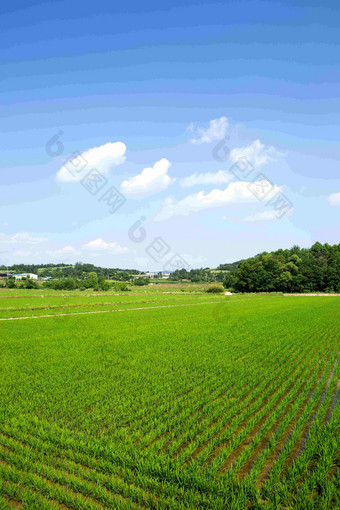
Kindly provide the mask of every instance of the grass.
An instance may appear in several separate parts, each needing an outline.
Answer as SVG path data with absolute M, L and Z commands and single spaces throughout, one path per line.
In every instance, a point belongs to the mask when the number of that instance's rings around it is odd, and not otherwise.
M 107 508 L 234 509 L 257 508 L 339 508 L 339 371 L 338 356 L 340 344 L 338 298 L 323 298 L 235 295 L 206 295 L 202 286 L 172 285 L 161 284 L 134 290 L 129 293 L 91 293 L 44 291 L 0 291 L 0 318 L 56 315 L 35 320 L 1 321 L 0 356 L 0 508 L 67 508 L 84 509 Z M 105 314 L 61 315 L 94 310 Z

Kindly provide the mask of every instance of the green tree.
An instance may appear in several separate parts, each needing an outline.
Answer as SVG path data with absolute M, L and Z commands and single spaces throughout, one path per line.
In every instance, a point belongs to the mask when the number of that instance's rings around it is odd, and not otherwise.
M 37 282 L 29 277 L 28 275 L 24 283 L 23 287 L 26 289 L 37 289 L 39 287 Z
M 98 286 L 98 278 L 97 273 L 93 272 L 90 272 L 86 278 L 85 282 L 85 286 L 88 288 L 94 288 Z
M 16 282 L 14 277 L 10 277 L 7 279 L 6 286 L 8 288 L 16 288 Z
M 233 273 L 232 271 L 228 271 L 225 276 L 223 282 L 223 286 L 227 289 L 231 289 L 234 285 L 235 278 Z
M 280 250 L 270 253 L 265 252 L 241 262 L 236 269 L 229 274 L 224 286 L 231 286 L 235 290 L 246 292 L 271 292 L 275 291 L 292 292 L 340 292 L 340 245 L 331 246 L 327 244 L 316 243 L 309 249 L 300 249 L 297 245 L 289 250 Z
M 99 286 L 102 291 L 107 291 L 111 289 L 111 284 L 107 281 L 104 279 L 101 282 L 100 280 Z
M 140 277 L 139 277 L 135 279 L 133 283 L 137 286 L 144 286 L 149 284 L 150 283 L 149 279 Z

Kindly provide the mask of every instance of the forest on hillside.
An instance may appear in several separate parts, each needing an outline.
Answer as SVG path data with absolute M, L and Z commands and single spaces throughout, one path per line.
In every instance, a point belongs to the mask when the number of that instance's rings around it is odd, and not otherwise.
M 293 293 L 324 292 L 328 293 L 340 292 L 340 244 L 336 245 L 322 244 L 318 242 L 308 249 L 295 246 L 290 249 L 281 249 L 269 253 L 265 252 L 242 261 L 235 269 L 227 273 L 224 282 L 225 287 L 241 292 L 284 292 Z

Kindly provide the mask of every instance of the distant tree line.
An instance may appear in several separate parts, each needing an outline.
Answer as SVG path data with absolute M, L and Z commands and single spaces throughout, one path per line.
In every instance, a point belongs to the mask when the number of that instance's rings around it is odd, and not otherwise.
M 170 274 L 169 281 L 178 281 L 185 280 L 193 282 L 223 282 L 224 273 L 220 271 L 212 271 L 210 268 L 192 269 L 189 271 L 183 268 L 184 269 L 179 269 Z
M 110 279 L 118 281 L 130 281 L 133 275 L 139 274 L 139 270 L 131 269 L 107 268 L 98 267 L 92 264 L 87 264 L 79 262 L 73 265 L 61 264 L 16 264 L 8 267 L 8 271 L 13 274 L 18 273 L 28 273 L 39 274 L 39 277 L 51 277 L 59 279 L 67 278 L 86 279 L 89 273 L 95 272 L 98 277 L 102 277 L 105 279 Z M 0 266 L 2 270 L 7 271 L 6 266 Z
M 37 274 L 38 270 L 39 269 L 60 268 L 64 268 L 69 267 L 69 265 L 61 263 L 59 264 L 15 264 L 9 267 L 8 268 L 8 269 L 10 272 L 19 274 L 24 273 L 30 273 Z M 7 269 L 7 268 L 6 266 L 1 266 L 1 269 Z
M 127 291 L 129 290 L 125 282 L 112 282 L 108 281 L 101 275 L 98 276 L 95 272 L 91 272 L 83 279 L 76 279 L 71 277 L 60 279 L 55 279 L 46 281 L 43 283 L 43 287 L 55 290 L 83 290 L 92 289 L 95 291 L 107 291 L 111 290 L 120 291 Z
M 185 281 L 215 283 L 222 282 L 226 288 L 239 292 L 286 292 L 290 293 L 325 292 L 340 292 L 340 245 L 322 244 L 318 242 L 308 249 L 295 247 L 285 250 L 281 249 L 270 253 L 264 252 L 254 257 L 232 263 L 221 264 L 217 269 L 204 268 L 187 270 L 185 268 L 176 270 L 170 274 L 170 281 Z M 74 265 L 59 264 L 55 265 L 51 264 L 46 265 L 22 264 L 14 265 L 7 269 L 12 273 L 38 273 L 40 277 L 53 277 L 54 279 L 43 283 L 45 287 L 61 290 L 65 290 L 93 288 L 95 290 L 109 290 L 113 283 L 106 280 L 116 280 L 115 290 L 127 290 L 125 282 L 133 281 L 134 285 L 146 285 L 151 282 L 142 276 L 133 279 L 134 275 L 141 274 L 135 269 L 103 268 L 79 262 Z M 9 278 L 6 285 L 13 287 L 36 288 L 38 283 L 29 279 L 16 285 L 14 278 Z M 117 287 L 121 281 L 122 288 Z
M 308 249 L 300 248 L 296 246 L 286 250 L 281 249 L 270 253 L 264 252 L 254 257 L 244 260 L 233 270 L 227 273 L 224 280 L 224 286 L 238 292 L 277 292 L 298 293 L 321 292 L 340 292 L 340 245 L 322 244 L 318 242 Z
M 35 289 L 39 288 L 37 281 L 32 279 L 28 276 L 23 278 L 17 283 L 14 277 L 10 276 L 6 281 L 5 287 L 9 288 L 13 288 L 12 289 L 16 288 L 29 289 Z
M 130 290 L 125 282 L 112 282 L 107 280 L 101 275 L 98 276 L 95 272 L 91 272 L 83 279 L 78 279 L 70 277 L 59 279 L 52 279 L 43 282 L 43 288 L 58 290 L 83 290 L 92 289 L 95 291 L 106 291 L 110 290 L 121 291 L 126 291 Z M 37 281 L 32 279 L 28 276 L 16 281 L 14 277 L 10 276 L 6 281 L 5 285 L 7 288 L 30 289 L 38 289 L 39 285 Z
M 98 276 L 95 272 L 89 272 L 85 278 L 79 279 L 70 277 L 58 279 L 58 278 L 44 281 L 42 287 L 47 289 L 68 291 L 77 290 L 84 291 L 88 289 L 92 289 L 95 291 L 107 291 L 111 290 L 116 291 L 131 291 L 126 282 L 120 281 L 108 281 L 101 275 Z M 39 285 L 37 281 L 32 279 L 28 276 L 16 281 L 14 277 L 12 276 L 6 279 L 5 286 L 12 289 L 38 289 Z M 151 279 L 140 277 L 133 279 L 133 285 L 138 286 L 148 285 Z
M 238 261 L 231 263 L 220 264 L 217 268 L 217 270 L 223 270 L 232 271 L 236 269 L 242 261 L 241 259 L 240 261 Z

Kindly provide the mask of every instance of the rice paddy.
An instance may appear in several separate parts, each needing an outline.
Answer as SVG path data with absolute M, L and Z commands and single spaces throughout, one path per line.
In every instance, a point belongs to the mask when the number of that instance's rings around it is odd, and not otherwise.
M 0 508 L 156 509 L 339 508 L 339 464 L 340 460 L 339 403 L 340 299 L 336 297 L 293 297 L 258 295 L 209 295 L 196 286 L 155 287 L 128 293 L 104 294 L 46 291 L 0 291 Z

